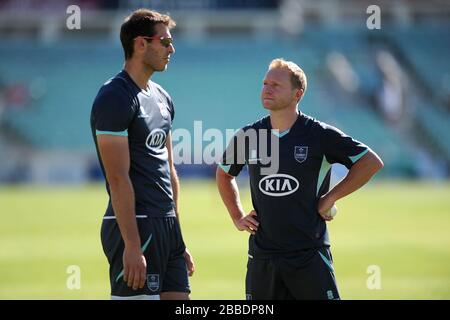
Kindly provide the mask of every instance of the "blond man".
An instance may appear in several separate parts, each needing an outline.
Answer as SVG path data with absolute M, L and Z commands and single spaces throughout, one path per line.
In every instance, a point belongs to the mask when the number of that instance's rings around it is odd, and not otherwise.
M 333 220 L 334 203 L 365 185 L 375 173 L 383 167 L 383 162 L 369 147 L 338 130 L 299 111 L 299 104 L 307 89 L 307 77 L 296 63 L 275 58 L 270 64 L 263 81 L 261 100 L 263 107 L 269 111 L 269 115 L 241 129 L 231 141 L 216 172 L 216 180 L 220 194 L 234 224 L 238 230 L 250 232 L 246 281 L 246 299 L 340 299 L 335 278 L 326 221 Z M 247 214 L 242 207 L 235 178 L 240 173 L 244 166 L 248 166 L 253 209 Z M 330 176 L 332 163 L 341 163 L 349 169 L 347 176 L 330 190 Z M 277 161 L 277 171 L 268 174 L 263 171 L 272 164 L 267 161 L 267 154 L 272 162 Z M 268 130 L 268 135 L 260 134 Z M 249 141 L 255 136 L 257 141 Z M 269 143 L 274 138 L 277 143 Z

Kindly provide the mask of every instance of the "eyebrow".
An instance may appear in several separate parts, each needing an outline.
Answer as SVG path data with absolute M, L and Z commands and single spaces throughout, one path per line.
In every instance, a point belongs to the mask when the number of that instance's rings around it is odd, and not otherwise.
M 275 80 L 271 80 L 263 79 L 263 83 L 268 82 L 268 83 L 272 83 L 280 85 L 281 83 Z

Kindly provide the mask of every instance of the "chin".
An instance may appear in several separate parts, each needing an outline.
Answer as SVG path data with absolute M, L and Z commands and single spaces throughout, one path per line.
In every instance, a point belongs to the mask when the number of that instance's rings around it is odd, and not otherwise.
M 262 104 L 264 108 L 270 110 L 274 109 L 273 105 L 270 103 L 265 103 L 263 102 Z
M 167 68 L 167 66 L 163 66 L 165 67 L 161 67 L 154 70 L 157 72 L 162 72 L 166 70 Z
M 166 70 L 168 65 L 166 64 L 161 64 L 163 65 L 159 65 L 155 66 L 155 69 L 154 70 L 159 72 L 164 71 Z

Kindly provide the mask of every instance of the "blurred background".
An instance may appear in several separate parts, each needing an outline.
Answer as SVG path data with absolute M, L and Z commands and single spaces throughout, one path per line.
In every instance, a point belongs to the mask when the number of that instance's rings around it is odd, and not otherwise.
M 0 299 L 107 299 L 109 294 L 106 259 L 100 245 L 99 230 L 107 199 L 89 125 L 92 102 L 102 84 L 122 69 L 123 57 L 118 31 L 124 17 L 137 8 L 146 7 L 170 14 L 178 23 L 173 32 L 176 51 L 166 73 L 154 74 L 153 80 L 161 84 L 172 96 L 176 111 L 174 128 L 187 129 L 194 137 L 194 121 L 202 121 L 202 129 L 237 129 L 265 115 L 259 99 L 262 80 L 271 59 L 279 57 L 295 61 L 304 69 L 308 78 L 308 89 L 300 105 L 300 110 L 337 127 L 373 148 L 384 159 L 385 167 L 369 185 L 340 203 L 340 217 L 330 224 L 337 276 L 343 299 L 450 299 L 450 63 L 450 2 L 442 0 L 421 1 L 355 0 L 166 0 L 0 0 L 0 217 Z M 214 187 L 215 164 L 178 164 L 182 187 L 181 202 L 185 239 L 197 262 L 197 275 L 192 279 L 193 299 L 243 299 L 247 235 L 235 231 Z M 371 290 L 367 284 L 370 265 L 380 266 L 384 286 Z M 70 288 L 67 283 L 72 264 L 81 269 L 81 288 Z M 245 208 L 251 210 L 246 174 L 240 180 Z M 335 181 L 346 172 L 337 165 L 333 170 Z M 201 153 L 208 142 L 196 146 Z M 79 25 L 74 17 L 79 8 Z

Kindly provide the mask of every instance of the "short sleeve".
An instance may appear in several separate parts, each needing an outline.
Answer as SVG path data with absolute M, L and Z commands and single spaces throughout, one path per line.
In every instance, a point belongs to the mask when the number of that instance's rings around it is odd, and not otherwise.
M 96 135 L 107 134 L 123 136 L 128 136 L 128 128 L 134 117 L 135 112 L 134 103 L 126 94 L 119 91 L 119 89 L 115 91 L 111 90 L 103 92 L 97 96 L 94 102 L 93 110 L 94 122 L 94 127 Z
M 227 147 L 223 155 L 222 160 L 219 166 L 223 171 L 233 176 L 238 176 L 241 171 L 246 163 L 246 147 L 244 130 L 241 129 L 234 135 Z
M 333 126 L 322 124 L 321 137 L 321 145 L 324 153 L 329 163 L 339 163 L 345 165 L 349 169 L 363 156 L 369 151 L 369 148 L 364 144 L 352 138 Z

